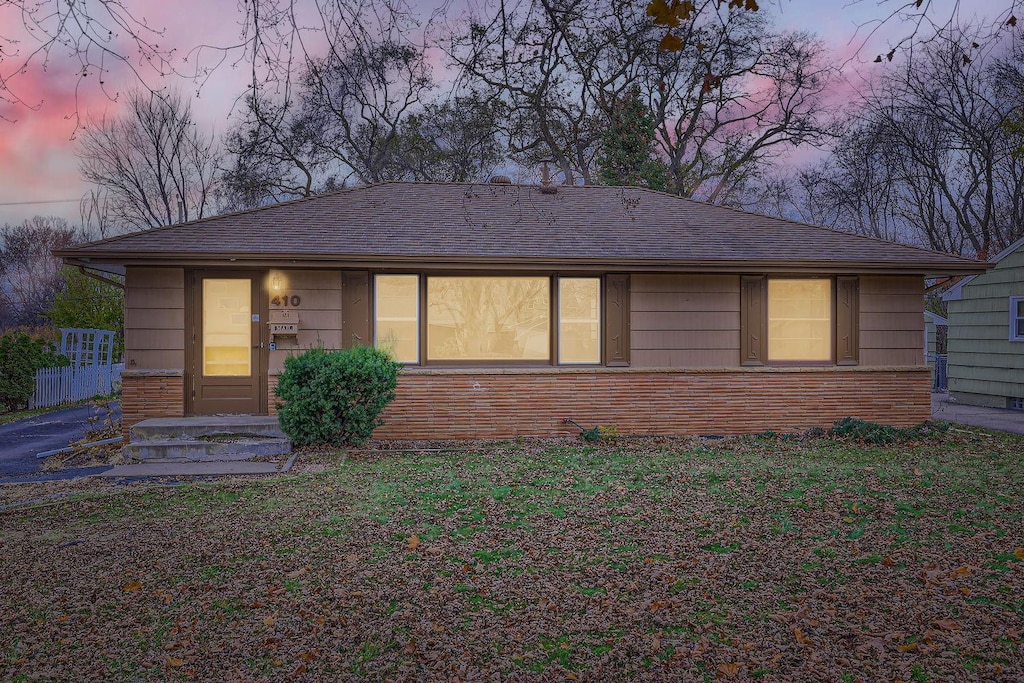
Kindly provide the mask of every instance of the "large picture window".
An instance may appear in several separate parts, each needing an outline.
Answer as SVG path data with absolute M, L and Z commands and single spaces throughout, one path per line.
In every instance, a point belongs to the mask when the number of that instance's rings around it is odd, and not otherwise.
M 470 276 L 442 277 L 428 276 L 427 281 L 427 356 L 428 360 L 469 361 L 519 360 L 547 360 L 550 356 L 550 282 L 548 277 L 480 277 Z
M 832 280 L 822 279 L 780 279 L 770 278 L 768 282 L 768 362 L 813 361 L 832 361 Z
M 375 344 L 390 351 L 398 361 L 405 363 L 500 363 L 504 362 L 551 363 L 554 345 L 558 364 L 599 364 L 601 360 L 601 278 L 595 277 L 503 276 L 382 275 L 375 276 L 374 319 Z M 553 307 L 553 297 L 556 293 L 558 305 Z

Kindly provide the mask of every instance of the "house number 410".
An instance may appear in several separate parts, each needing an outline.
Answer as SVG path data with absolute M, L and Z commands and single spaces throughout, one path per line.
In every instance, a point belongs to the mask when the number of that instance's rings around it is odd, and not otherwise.
M 300 306 L 301 298 L 297 295 L 274 295 L 270 303 L 274 306 L 287 306 L 296 307 Z

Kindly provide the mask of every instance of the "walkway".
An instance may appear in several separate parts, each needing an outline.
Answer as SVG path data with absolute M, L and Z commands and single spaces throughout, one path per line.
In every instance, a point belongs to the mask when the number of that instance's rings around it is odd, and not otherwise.
M 1024 411 L 1017 411 L 1005 409 L 983 407 L 960 404 L 950 400 L 948 393 L 934 393 L 932 397 L 932 413 L 933 419 L 986 428 L 994 430 L 1024 435 Z

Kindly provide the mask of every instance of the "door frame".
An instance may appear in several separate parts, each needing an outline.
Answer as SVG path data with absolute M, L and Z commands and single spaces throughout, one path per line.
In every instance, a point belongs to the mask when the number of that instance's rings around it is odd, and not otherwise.
M 201 280 L 205 277 L 235 278 L 248 277 L 254 281 L 252 312 L 260 316 L 253 335 L 252 344 L 259 347 L 253 355 L 253 370 L 258 402 L 257 415 L 268 415 L 269 352 L 268 347 L 269 329 L 267 323 L 269 312 L 269 299 L 267 287 L 267 269 L 233 269 L 210 267 L 186 269 L 185 287 L 185 387 L 184 415 L 189 416 L 200 414 L 195 412 L 196 378 L 201 369 L 201 341 L 199 334 L 202 315 L 202 293 Z

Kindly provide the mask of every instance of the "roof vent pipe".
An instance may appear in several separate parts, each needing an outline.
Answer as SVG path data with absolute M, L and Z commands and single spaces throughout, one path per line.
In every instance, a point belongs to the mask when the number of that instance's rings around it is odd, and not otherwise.
M 556 194 L 558 190 L 551 182 L 549 165 L 552 161 L 545 159 L 541 161 L 541 170 L 542 174 L 540 192 L 544 194 Z
M 512 181 L 510 177 L 505 175 L 494 175 L 489 180 L 490 183 L 493 184 L 512 185 Z

